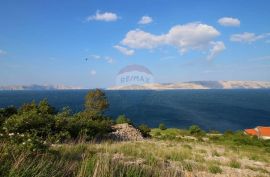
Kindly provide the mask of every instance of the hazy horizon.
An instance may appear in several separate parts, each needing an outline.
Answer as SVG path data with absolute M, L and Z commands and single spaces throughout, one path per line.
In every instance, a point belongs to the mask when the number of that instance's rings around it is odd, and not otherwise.
M 18 1 L 12 0 L 0 2 L 0 86 L 17 85 L 55 85 L 76 86 L 86 88 L 105 88 L 115 85 L 118 72 L 129 65 L 135 64 L 143 66 L 150 70 L 156 83 L 171 83 L 191 81 L 209 81 L 232 80 L 255 81 L 270 81 L 270 10 L 270 1 L 265 0 L 257 1 L 247 1 L 243 0 L 233 1 L 191 1 L 185 2 L 174 0 L 168 2 L 163 0 L 135 1 L 106 1 L 101 0 L 85 1 L 49 1 L 34 0 Z

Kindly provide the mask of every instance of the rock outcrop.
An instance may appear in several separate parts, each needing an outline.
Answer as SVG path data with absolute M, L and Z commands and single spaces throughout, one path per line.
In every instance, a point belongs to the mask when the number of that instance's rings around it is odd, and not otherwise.
M 137 141 L 142 140 L 144 139 L 140 131 L 131 125 L 125 123 L 123 124 L 117 124 L 113 126 L 112 127 L 113 131 L 109 136 L 110 138 L 119 141 Z

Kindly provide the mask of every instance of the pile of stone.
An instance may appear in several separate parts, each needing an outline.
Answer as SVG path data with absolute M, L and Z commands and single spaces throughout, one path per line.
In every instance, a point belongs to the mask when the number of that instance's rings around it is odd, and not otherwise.
M 130 125 L 126 123 L 122 124 L 117 124 L 113 126 L 112 127 L 113 131 L 109 136 L 110 138 L 119 141 L 139 141 L 144 139 L 140 131 L 131 125 Z

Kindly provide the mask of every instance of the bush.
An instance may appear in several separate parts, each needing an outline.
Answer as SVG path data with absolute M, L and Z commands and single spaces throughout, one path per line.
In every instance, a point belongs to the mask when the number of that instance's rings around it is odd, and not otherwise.
M 165 125 L 166 124 L 160 123 L 159 125 L 159 129 L 162 130 L 166 130 L 167 129 Z
M 15 144 L 32 150 L 35 149 L 44 149 L 44 147 L 52 143 L 61 143 L 77 139 L 83 136 L 88 140 L 97 138 L 111 132 L 112 120 L 103 115 L 104 110 L 108 107 L 108 104 L 104 93 L 100 90 L 95 90 L 88 93 L 86 97 L 85 110 L 74 115 L 72 115 L 70 109 L 65 108 L 60 112 L 56 114 L 55 109 L 51 106 L 49 104 L 47 100 L 43 100 L 36 104 L 33 100 L 31 103 L 27 103 L 21 106 L 18 111 L 15 107 L 10 107 L 0 110 L 0 138 L 8 143 Z
M 86 138 L 86 140 L 89 140 L 98 137 L 102 136 L 112 131 L 111 130 L 112 121 L 109 119 L 93 120 L 89 119 L 86 117 L 84 117 L 79 114 L 80 115 L 76 115 L 70 122 L 68 131 L 69 131 L 72 138 L 75 139 L 82 137 Z
M 117 119 L 116 120 L 116 124 L 121 124 L 125 123 L 132 124 L 132 121 L 129 119 L 124 115 L 119 115 Z
M 44 139 L 40 137 L 35 134 L 23 133 L 22 134 L 16 133 L 10 133 L 8 134 L 6 139 L 9 145 L 16 147 L 19 150 L 25 151 L 24 150 L 28 151 L 37 152 L 46 151 L 48 148 L 48 142 Z
M 200 127 L 196 125 L 193 125 L 189 127 L 189 133 L 192 135 L 198 136 L 202 136 L 206 133 L 204 131 L 200 129 Z
M 52 127 L 54 123 L 54 120 L 52 115 L 43 115 L 39 114 L 36 112 L 25 112 L 22 114 L 18 114 L 14 115 L 8 119 L 7 119 L 3 125 L 3 128 L 6 133 L 24 133 L 35 134 L 40 137 L 44 139 L 46 139 L 50 133 L 54 133 L 52 131 Z
M 228 130 L 224 132 L 224 136 L 230 136 L 234 134 L 233 132 L 234 131 Z
M 232 160 L 229 162 L 229 166 L 232 168 L 240 168 L 241 166 L 240 162 L 239 162 L 236 160 Z
M 13 106 L 8 106 L 10 107 L 0 109 L 0 127 L 6 120 L 7 119 L 11 116 L 15 114 L 17 114 L 17 109 Z
M 239 146 L 244 145 L 246 146 L 247 145 L 261 147 L 270 147 L 270 141 L 260 139 L 254 136 L 249 136 L 244 134 L 243 131 L 237 131 L 235 132 L 227 131 L 224 135 L 216 137 L 214 137 L 214 136 L 210 138 L 212 141 L 218 142 L 224 144 L 231 145 L 235 145 Z
M 51 135 L 50 134 L 49 140 L 50 142 L 61 143 L 65 142 L 71 139 L 70 130 L 69 132 L 70 124 L 70 123 L 73 118 L 73 117 L 69 108 L 68 107 L 64 107 L 62 111 L 55 115 L 54 120 L 53 130 L 51 131 L 55 132 Z
M 156 133 L 155 131 L 153 135 L 156 136 L 161 136 L 162 135 L 158 130 Z
M 219 166 L 215 165 L 210 165 L 208 168 L 209 172 L 214 174 L 221 173 L 222 173 L 222 170 Z
M 151 129 L 145 124 L 141 124 L 138 128 L 144 137 L 150 137 L 150 135 Z

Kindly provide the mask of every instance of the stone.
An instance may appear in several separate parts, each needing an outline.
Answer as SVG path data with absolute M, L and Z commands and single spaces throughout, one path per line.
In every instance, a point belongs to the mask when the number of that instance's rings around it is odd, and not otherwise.
M 122 141 L 139 141 L 144 139 L 140 131 L 131 125 L 127 123 L 122 123 L 124 124 L 117 124 L 112 126 L 113 131 L 114 132 L 110 133 L 109 137 L 115 140 Z

